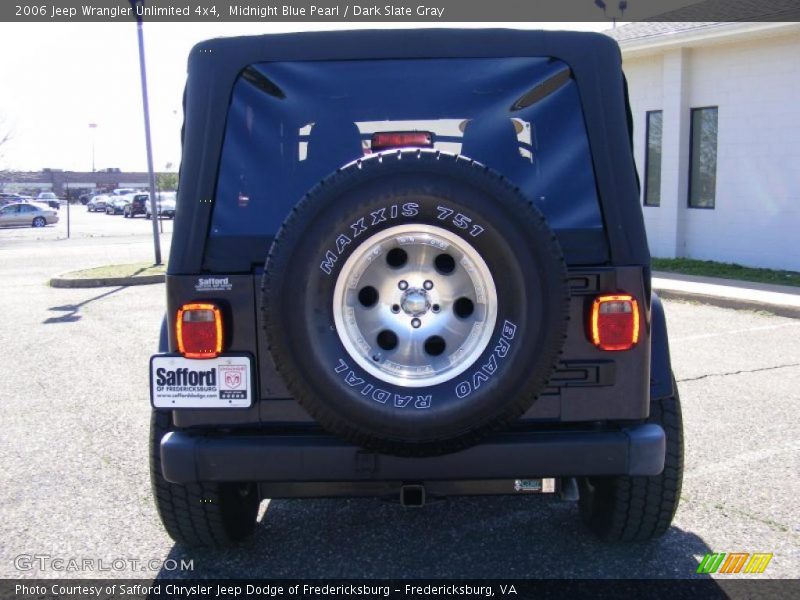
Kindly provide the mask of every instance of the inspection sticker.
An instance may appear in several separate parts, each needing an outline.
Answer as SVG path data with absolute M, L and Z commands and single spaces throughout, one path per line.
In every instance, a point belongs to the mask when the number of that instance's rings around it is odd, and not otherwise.
M 238 408 L 249 407 L 252 403 L 251 360 L 249 356 L 223 356 L 211 359 L 188 359 L 178 356 L 156 355 L 151 357 L 150 371 L 151 391 L 151 401 L 154 408 Z

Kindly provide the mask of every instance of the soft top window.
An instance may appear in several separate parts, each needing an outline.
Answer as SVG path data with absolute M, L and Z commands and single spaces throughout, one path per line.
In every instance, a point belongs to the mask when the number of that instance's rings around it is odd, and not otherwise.
M 253 64 L 242 72 L 232 93 L 218 178 L 210 236 L 215 237 L 272 235 L 301 197 L 321 179 L 344 164 L 372 152 L 373 134 L 383 132 L 430 132 L 432 148 L 468 156 L 501 172 L 541 209 L 554 229 L 603 229 L 578 89 L 566 64 L 555 59 L 527 58 L 499 58 L 281 62 Z

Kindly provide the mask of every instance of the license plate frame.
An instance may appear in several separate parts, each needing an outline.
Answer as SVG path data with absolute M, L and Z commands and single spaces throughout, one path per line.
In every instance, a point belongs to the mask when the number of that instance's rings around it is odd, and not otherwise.
M 217 410 L 250 408 L 253 404 L 254 396 L 253 360 L 249 354 L 226 354 L 210 359 L 188 359 L 178 354 L 158 354 L 151 356 L 149 370 L 151 407 L 158 409 L 192 409 L 197 410 L 210 409 Z

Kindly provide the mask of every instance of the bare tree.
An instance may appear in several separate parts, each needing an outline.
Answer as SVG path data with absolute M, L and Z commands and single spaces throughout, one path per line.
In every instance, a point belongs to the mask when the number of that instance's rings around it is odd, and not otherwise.
M 5 159 L 11 142 L 15 136 L 14 128 L 9 121 L 4 115 L 0 115 L 0 191 L 3 191 L 7 185 L 12 183 L 18 185 L 33 179 L 30 173 L 18 172 L 10 168 Z
M 5 153 L 5 149 L 10 141 L 13 137 L 13 130 L 4 117 L 0 115 L 0 168 L 3 168 L 3 161 Z

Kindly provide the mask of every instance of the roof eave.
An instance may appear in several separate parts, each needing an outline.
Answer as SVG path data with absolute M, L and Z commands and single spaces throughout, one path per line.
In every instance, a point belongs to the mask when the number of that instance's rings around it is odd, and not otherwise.
M 735 39 L 751 39 L 779 35 L 795 30 L 800 30 L 800 22 L 728 22 L 711 24 L 688 30 L 620 41 L 618 42 L 624 57 L 642 56 L 681 47 L 698 47 L 730 42 Z

